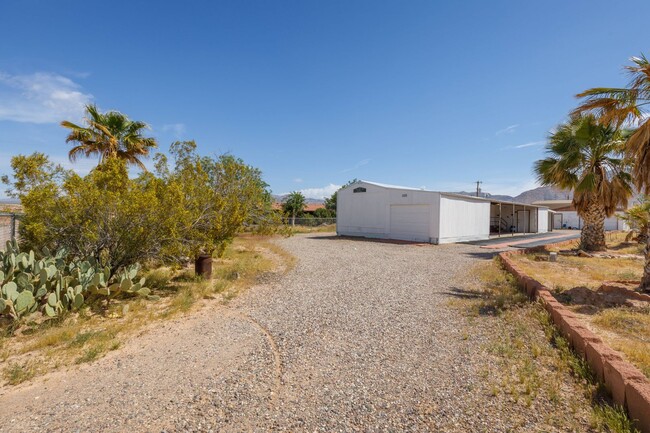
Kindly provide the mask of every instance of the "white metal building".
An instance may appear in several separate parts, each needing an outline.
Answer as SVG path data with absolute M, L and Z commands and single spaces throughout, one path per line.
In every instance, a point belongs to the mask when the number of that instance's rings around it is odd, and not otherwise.
M 546 207 L 500 201 L 442 192 L 388 185 L 365 181 L 359 181 L 339 191 L 337 195 L 337 234 L 339 235 L 427 242 L 436 244 L 488 239 L 491 234 L 509 234 L 513 232 L 528 233 L 543 233 L 549 230 L 551 217 Z
M 572 200 L 568 199 L 566 200 L 544 200 L 532 202 L 534 205 L 545 206 L 554 211 L 554 216 L 552 226 L 553 229 L 569 228 L 574 229 L 582 229 L 584 223 L 573 206 Z M 605 219 L 604 223 L 604 227 L 606 231 L 623 230 L 629 230 L 629 226 L 622 220 L 616 216 L 622 214 L 624 209 L 620 209 L 616 214 Z

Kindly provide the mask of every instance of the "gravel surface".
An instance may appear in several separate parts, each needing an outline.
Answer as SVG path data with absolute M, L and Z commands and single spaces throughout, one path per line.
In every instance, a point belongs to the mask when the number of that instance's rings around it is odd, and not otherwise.
M 4 390 L 0 398 L 0 431 L 103 431 L 406 431 L 537 431 L 549 415 L 544 408 L 531 409 L 512 404 L 504 397 L 492 397 L 482 374 L 487 360 L 485 346 L 495 326 L 488 319 L 468 326 L 468 318 L 449 305 L 473 264 L 493 254 L 470 245 L 416 246 L 339 239 L 321 235 L 303 235 L 277 241 L 299 259 L 295 269 L 272 283 L 254 287 L 225 306 L 215 304 L 190 316 L 163 323 L 95 363 L 42 377 L 30 384 Z

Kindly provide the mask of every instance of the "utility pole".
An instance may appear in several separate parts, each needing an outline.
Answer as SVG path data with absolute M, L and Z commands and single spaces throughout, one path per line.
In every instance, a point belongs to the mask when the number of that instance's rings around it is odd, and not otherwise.
M 480 184 L 482 184 L 482 181 L 476 181 L 476 197 L 480 197 Z

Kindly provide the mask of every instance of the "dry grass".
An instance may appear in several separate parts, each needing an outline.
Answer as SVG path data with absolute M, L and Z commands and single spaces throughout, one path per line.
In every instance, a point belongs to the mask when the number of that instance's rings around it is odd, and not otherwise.
M 606 236 L 607 244 L 609 251 L 616 252 L 622 254 L 634 254 L 643 255 L 644 245 L 636 242 L 630 242 L 626 241 L 627 232 L 608 232 Z
M 155 293 L 162 298 L 158 301 L 136 298 L 112 302 L 108 307 L 87 307 L 78 313 L 59 319 L 24 323 L 16 330 L 6 329 L 0 340 L 0 358 L 5 366 L 1 371 L 6 384 L 13 385 L 61 367 L 94 361 L 109 352 L 118 349 L 125 341 L 158 321 L 178 316 L 199 308 L 207 302 L 226 302 L 270 272 L 281 272 L 292 266 L 293 257 L 266 238 L 249 236 L 237 238 L 227 249 L 222 259 L 215 259 L 213 266 L 213 280 L 203 281 L 194 277 L 192 270 L 172 271 L 168 269 L 155 270 L 149 273 Z
M 531 276 L 552 290 L 561 291 L 578 286 L 596 289 L 602 285 L 603 281 L 628 280 L 641 280 L 643 263 L 640 259 L 636 260 L 625 258 L 589 258 L 573 256 L 558 256 L 557 262 L 547 262 L 548 252 L 544 251 L 535 254 L 517 255 L 511 256 L 526 274 Z
M 561 293 L 576 287 L 586 287 L 595 291 L 606 281 L 627 280 L 640 281 L 643 271 L 643 261 L 641 256 L 637 259 L 627 258 L 609 258 L 566 256 L 558 256 L 558 261 L 554 263 L 546 261 L 549 250 L 557 250 L 557 248 L 548 248 L 533 254 L 511 256 L 526 273 L 557 293 Z M 615 307 L 599 305 L 574 305 L 569 302 L 568 306 L 597 334 L 614 349 L 622 352 L 626 359 L 639 368 L 650 379 L 650 306 L 643 308 L 633 307 Z M 634 243 L 627 243 L 625 239 L 626 233 L 619 232 L 608 234 L 608 252 L 618 254 L 640 254 L 644 246 Z M 563 297 L 557 297 L 562 301 Z
M 290 234 L 315 233 L 332 232 L 336 232 L 336 224 L 329 224 L 327 225 L 322 225 L 313 227 L 307 226 L 298 226 L 290 227 Z
M 613 348 L 623 353 L 628 360 L 635 365 L 650 379 L 650 311 L 636 311 L 626 308 L 612 308 L 600 311 L 591 318 L 591 323 L 596 326 L 596 330 L 607 343 Z
M 492 359 L 486 359 L 486 368 L 482 374 L 490 394 L 495 397 L 505 398 L 513 404 L 535 407 L 535 411 L 548 413 L 544 421 L 550 431 L 579 431 L 584 418 L 588 419 L 592 430 L 606 432 L 630 433 L 635 431 L 625 413 L 619 408 L 610 405 L 604 391 L 594 380 L 592 373 L 584 360 L 572 352 L 566 339 L 561 336 L 549 316 L 540 304 L 527 301 L 527 297 L 518 289 L 512 277 L 500 268 L 498 262 L 480 263 L 473 271 L 472 280 L 477 282 L 466 291 L 475 295 L 454 303 L 470 314 L 470 327 L 478 326 L 476 322 L 496 317 L 495 332 L 490 333 L 486 349 Z

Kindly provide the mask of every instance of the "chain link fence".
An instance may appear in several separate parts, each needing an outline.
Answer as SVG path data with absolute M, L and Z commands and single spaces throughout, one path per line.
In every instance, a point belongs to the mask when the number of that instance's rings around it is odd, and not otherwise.
M 0 212 L 0 250 L 5 250 L 7 241 L 14 239 L 18 237 L 18 230 L 20 223 L 23 214 L 16 213 Z
M 336 218 L 327 218 L 305 217 L 295 218 L 295 222 L 293 225 L 292 222 L 293 222 L 291 217 L 287 217 L 289 218 L 285 218 L 283 222 L 287 225 L 291 226 L 292 225 L 299 226 L 314 227 L 331 225 L 336 224 Z

